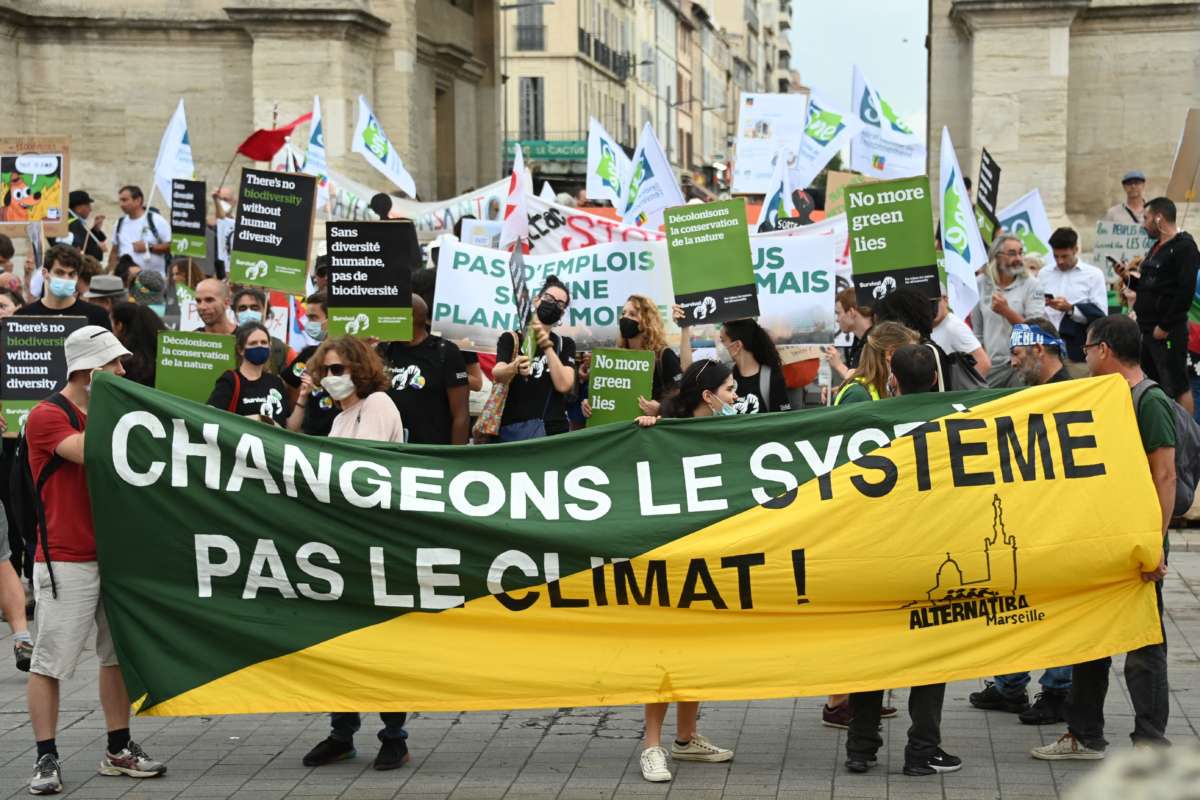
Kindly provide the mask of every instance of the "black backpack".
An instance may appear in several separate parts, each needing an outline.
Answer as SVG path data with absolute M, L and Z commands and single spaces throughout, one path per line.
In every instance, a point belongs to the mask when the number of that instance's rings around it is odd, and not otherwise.
M 147 208 L 146 215 L 148 226 L 155 240 L 155 244 L 162 244 L 163 242 L 159 233 L 154 223 L 154 215 L 162 216 L 154 207 Z M 114 240 L 119 242 L 120 233 L 122 225 L 126 218 L 124 214 L 118 221 L 114 233 Z
M 1175 455 L 1176 477 L 1176 497 L 1172 517 L 1178 517 L 1186 513 L 1191 507 L 1194 500 L 1197 484 L 1200 480 L 1200 426 L 1183 406 L 1168 396 L 1175 418 L 1176 440 Z M 1132 388 L 1135 413 L 1140 407 L 1141 401 L 1151 388 L 1159 385 L 1154 380 L 1144 379 Z
M 23 433 L 18 441 L 10 482 L 12 518 L 16 528 L 17 536 L 25 551 L 24 570 L 26 577 L 32 578 L 33 566 L 37 545 L 40 541 L 51 583 L 53 597 L 57 595 L 47 535 L 44 504 L 42 500 L 42 490 L 49 479 L 66 461 L 56 453 L 48 460 L 35 482 L 29 460 L 29 450 L 26 437 Z M 82 433 L 82 427 L 72 404 L 60 393 L 55 393 L 44 401 L 54 404 L 64 411 L 72 428 Z

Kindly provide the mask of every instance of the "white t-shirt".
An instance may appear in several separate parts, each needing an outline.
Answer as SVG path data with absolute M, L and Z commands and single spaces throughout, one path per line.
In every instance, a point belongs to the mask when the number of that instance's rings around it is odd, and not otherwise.
M 967 325 L 952 312 L 948 312 L 941 322 L 932 329 L 931 336 L 932 340 L 947 354 L 954 353 L 972 354 L 982 346 L 978 339 Z
M 118 256 L 130 255 L 139 267 L 159 272 L 165 275 L 166 263 L 166 256 L 149 252 L 149 246 L 170 243 L 171 235 L 169 224 L 163 215 L 146 210 L 137 220 L 123 214 L 114 230 L 114 245 L 117 249 Z M 134 250 L 134 243 L 139 240 L 147 243 L 147 251 L 139 253 Z M 150 228 L 152 217 L 154 230 Z

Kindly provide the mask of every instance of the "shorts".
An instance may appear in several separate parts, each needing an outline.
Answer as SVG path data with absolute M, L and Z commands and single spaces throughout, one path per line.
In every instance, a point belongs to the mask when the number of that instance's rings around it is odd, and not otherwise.
M 11 560 L 13 552 L 11 547 L 10 538 L 6 529 L 0 535 L 0 562 Z M 4 512 L 0 508 L 0 517 Z M 2 527 L 7 528 L 7 524 Z
M 48 567 L 43 561 L 34 564 L 33 582 L 36 604 L 35 618 L 36 632 L 30 672 L 60 680 L 67 680 L 72 677 L 93 627 L 96 631 L 95 645 L 100 666 L 117 666 L 118 662 L 101 598 L 98 562 L 54 562 L 53 569 L 58 596 L 54 598 Z
M 1170 329 L 1168 337 L 1161 341 L 1154 338 L 1152 330 L 1142 330 L 1141 366 L 1147 377 L 1157 382 L 1170 398 L 1177 398 L 1191 390 L 1187 367 L 1188 337 L 1186 321 Z

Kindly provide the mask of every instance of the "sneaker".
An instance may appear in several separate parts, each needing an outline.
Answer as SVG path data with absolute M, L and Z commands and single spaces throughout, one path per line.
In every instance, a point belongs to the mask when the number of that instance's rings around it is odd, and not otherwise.
M 1077 740 L 1072 734 L 1068 732 L 1060 737 L 1055 743 L 1032 749 L 1031 754 L 1034 758 L 1042 760 L 1099 760 L 1105 758 L 1105 751 L 1087 747 Z
M 827 727 L 842 729 L 848 729 L 852 717 L 848 700 L 833 707 L 827 705 L 823 705 L 822 714 L 822 724 Z
M 405 739 L 383 739 L 381 746 L 373 765 L 374 770 L 385 771 L 399 768 L 410 760 L 410 756 Z
M 957 771 L 962 768 L 962 759 L 946 753 L 938 747 L 934 755 L 918 759 L 910 759 L 906 756 L 903 773 L 908 776 L 924 776 Z
M 647 747 L 641 752 L 640 762 L 643 778 L 651 782 L 666 782 L 672 780 L 672 775 L 667 765 L 667 753 L 661 746 Z
M 697 732 L 686 745 L 680 745 L 676 742 L 672 742 L 671 755 L 675 760 L 709 762 L 723 762 L 730 761 L 734 755 L 732 750 L 719 747 L 712 743 Z
M 845 762 L 845 766 L 849 772 L 856 773 L 865 773 L 871 768 L 877 766 L 878 762 L 877 757 L 849 756 Z
M 1029 706 L 1027 694 L 1023 692 L 1018 698 L 1006 695 L 999 690 L 993 682 L 987 682 L 984 691 L 971 693 L 968 698 L 971 705 L 982 710 L 995 710 L 1019 714 L 1027 710 Z
M 1065 722 L 1064 708 L 1067 696 L 1066 692 L 1057 692 L 1045 691 L 1035 695 L 1035 702 L 1025 711 L 1020 713 L 1019 718 L 1021 723 L 1029 725 L 1041 725 Z
M 16 667 L 19 671 L 28 672 L 30 669 L 33 651 L 33 645 L 31 641 L 23 640 L 15 640 L 13 646 Z
M 352 742 L 343 742 L 330 737 L 322 741 L 308 752 L 303 758 L 304 766 L 313 767 L 320 766 L 342 760 L 350 759 L 356 757 L 356 751 Z
M 125 775 L 136 778 L 150 778 L 157 777 L 165 773 L 167 769 L 165 765 L 150 758 L 136 742 L 131 741 L 117 754 L 106 753 L 99 766 L 99 774 L 107 776 Z
M 34 795 L 55 794 L 63 790 L 60 765 L 56 755 L 48 753 L 39 758 L 36 764 L 35 772 L 29 782 L 29 793 Z
M 898 708 L 887 706 L 886 705 L 881 708 L 881 713 L 880 715 L 881 719 L 887 719 L 896 717 L 898 714 Z

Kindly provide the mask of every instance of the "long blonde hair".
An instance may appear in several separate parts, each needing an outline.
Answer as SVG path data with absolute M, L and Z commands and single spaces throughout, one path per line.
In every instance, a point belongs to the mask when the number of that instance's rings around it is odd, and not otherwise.
M 634 293 L 625 302 L 634 306 L 639 318 L 640 334 L 644 349 L 652 351 L 656 356 L 667 347 L 665 335 L 665 329 L 658 306 L 648 297 Z M 618 334 L 618 347 L 628 349 L 629 345 L 627 340 Z
M 889 374 L 888 353 L 906 344 L 916 344 L 921 340 L 917 333 L 900 323 L 891 321 L 876 323 L 867 334 L 858 367 L 855 372 L 843 385 L 852 381 L 873 387 L 880 398 L 887 395 L 887 381 Z

